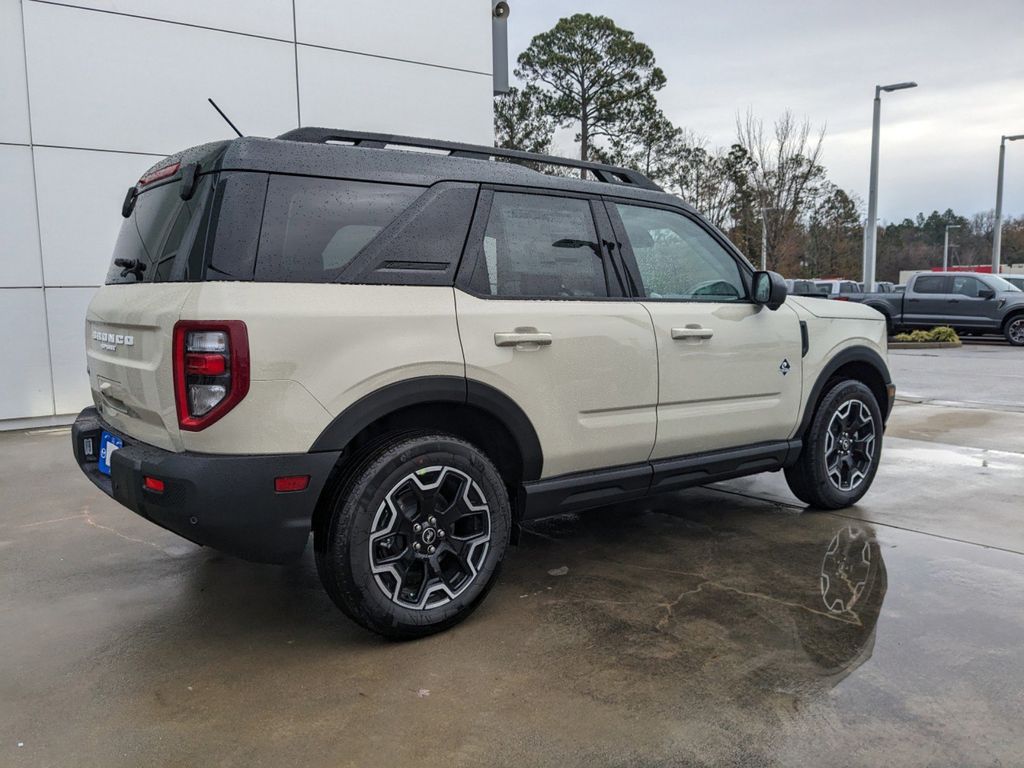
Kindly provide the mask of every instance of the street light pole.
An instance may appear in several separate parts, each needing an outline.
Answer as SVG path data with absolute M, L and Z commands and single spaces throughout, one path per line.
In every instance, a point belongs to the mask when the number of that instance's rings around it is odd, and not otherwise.
M 864 237 L 863 278 L 865 290 L 872 291 L 874 285 L 877 236 L 877 194 L 878 180 L 881 91 L 889 92 L 917 87 L 916 82 L 905 82 L 876 87 L 873 109 L 873 120 L 868 208 Z
M 766 271 L 767 267 L 766 261 L 767 249 L 767 237 L 766 214 L 767 211 L 777 211 L 777 208 L 769 208 L 761 207 L 762 219 L 762 238 L 761 261 L 761 271 Z
M 1024 134 L 1009 136 L 1002 136 L 1000 144 L 997 181 L 997 192 L 993 238 L 992 269 L 992 274 L 999 274 L 1001 267 L 1001 230 L 1002 202 L 1005 156 L 1005 141 L 1015 141 L 1024 138 Z
M 962 225 L 946 225 L 945 230 L 945 237 L 943 255 L 943 271 L 948 271 L 949 265 L 949 230 L 953 228 L 960 228 Z

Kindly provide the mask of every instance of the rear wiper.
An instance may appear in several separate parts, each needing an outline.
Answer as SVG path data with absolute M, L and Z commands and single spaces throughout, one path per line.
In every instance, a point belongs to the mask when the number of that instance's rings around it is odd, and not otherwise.
M 146 264 L 139 259 L 119 258 L 115 258 L 114 265 L 123 268 L 119 277 L 124 278 L 131 273 L 138 281 L 142 281 L 142 274 L 146 269 Z

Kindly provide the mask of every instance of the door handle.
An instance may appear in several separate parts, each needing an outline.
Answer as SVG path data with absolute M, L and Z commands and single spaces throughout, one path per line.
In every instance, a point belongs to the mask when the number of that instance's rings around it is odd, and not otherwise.
M 709 339 L 713 337 L 713 329 L 696 326 L 686 326 L 688 327 L 674 328 L 671 329 L 671 337 L 676 340 L 683 339 Z
M 535 330 L 525 331 L 517 330 L 513 332 L 496 332 L 494 335 L 494 342 L 497 347 L 513 347 L 522 344 L 533 344 L 539 346 L 548 346 L 552 344 L 552 334 L 545 332 L 540 332 Z
M 946 301 L 948 302 L 947 303 L 955 304 L 959 303 L 959 300 L 957 299 L 950 299 Z
M 906 300 L 911 303 L 917 303 L 921 300 L 914 298 L 910 298 Z

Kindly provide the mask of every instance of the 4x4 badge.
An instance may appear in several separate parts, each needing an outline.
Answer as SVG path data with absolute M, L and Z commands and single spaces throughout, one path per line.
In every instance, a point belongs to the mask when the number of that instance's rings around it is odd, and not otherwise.
M 789 363 L 788 359 L 784 359 L 779 367 L 780 372 L 784 377 L 790 371 L 791 367 L 790 363 Z

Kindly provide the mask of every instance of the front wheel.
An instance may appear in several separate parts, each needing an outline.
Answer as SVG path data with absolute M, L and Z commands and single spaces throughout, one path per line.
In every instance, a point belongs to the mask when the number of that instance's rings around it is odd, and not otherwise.
M 384 443 L 364 457 L 339 483 L 324 522 L 315 533 L 318 573 L 333 602 L 350 618 L 370 630 L 395 639 L 414 638 L 441 631 L 463 620 L 484 598 L 496 578 L 510 537 L 511 511 L 505 486 L 491 462 L 475 447 L 453 436 L 440 434 L 403 435 Z
M 1024 314 L 1012 317 L 1006 324 L 1004 331 L 1005 338 L 1011 345 L 1018 346 L 1024 346 Z
M 804 446 L 795 464 L 784 471 L 791 492 L 810 506 L 825 509 L 839 509 L 856 503 L 869 489 L 876 473 L 881 453 L 883 424 L 880 408 L 871 390 L 860 381 L 844 380 L 835 383 L 827 390 L 804 437 Z

